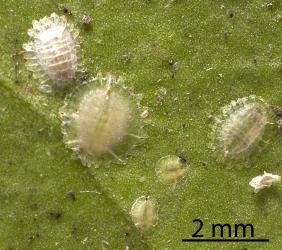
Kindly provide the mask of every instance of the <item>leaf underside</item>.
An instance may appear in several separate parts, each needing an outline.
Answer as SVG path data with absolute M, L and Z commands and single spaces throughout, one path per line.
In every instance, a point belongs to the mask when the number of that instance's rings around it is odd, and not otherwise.
M 191 249 L 237 249 L 242 248 L 279 250 L 281 245 L 282 224 L 278 219 L 281 215 L 281 185 L 276 185 L 255 195 L 248 184 L 251 179 L 265 171 L 281 175 L 281 157 L 282 147 L 281 134 L 276 125 L 270 125 L 266 130 L 264 139 L 246 163 L 249 168 L 228 168 L 225 163 L 217 162 L 210 148 L 210 133 L 213 120 L 209 117 L 217 114 L 221 107 L 241 97 L 253 94 L 260 96 L 273 106 L 281 106 L 282 63 L 281 59 L 282 43 L 282 4 L 279 0 L 272 1 L 273 7 L 267 7 L 265 1 L 212 1 L 126 0 L 67 1 L 60 3 L 53 1 L 5 1 L 0 1 L 0 161 L 0 213 L 2 220 L 0 224 L 0 249 L 127 249 Z M 149 113 L 146 129 L 147 138 L 145 143 L 132 151 L 125 165 L 113 164 L 104 168 L 87 168 L 82 165 L 63 144 L 58 113 L 66 95 L 72 88 L 57 91 L 48 95 L 38 91 L 38 83 L 26 69 L 22 55 L 22 44 L 28 41 L 27 31 L 31 26 L 32 20 L 41 18 L 54 12 L 64 15 L 80 29 L 83 62 L 90 77 L 100 72 L 124 77 L 124 83 L 144 95 L 142 105 L 148 107 Z M 193 219 L 201 219 L 205 224 L 200 233 L 207 238 L 212 237 L 211 224 L 225 224 L 252 223 L 255 229 L 255 238 L 270 238 L 270 243 L 182 243 L 182 238 L 189 238 L 198 228 Z M 159 224 L 142 234 L 134 226 L 128 213 L 135 200 L 142 195 L 155 197 L 159 205 Z M 158 180 L 155 170 L 157 161 L 167 155 L 178 155 L 188 159 L 189 169 L 186 176 L 174 189 Z M 92 25 L 83 27 L 81 20 L 85 14 L 92 17 Z M 74 191 L 75 201 L 69 193 Z M 78 75 L 77 82 L 82 75 Z

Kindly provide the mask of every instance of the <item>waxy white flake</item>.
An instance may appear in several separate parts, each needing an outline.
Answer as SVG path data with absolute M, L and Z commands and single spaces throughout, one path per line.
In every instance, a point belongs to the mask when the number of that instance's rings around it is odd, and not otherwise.
M 257 193 L 261 190 L 265 188 L 266 187 L 270 187 L 273 183 L 280 182 L 281 180 L 281 176 L 277 175 L 274 175 L 270 173 L 268 173 L 264 171 L 264 174 L 259 176 L 254 177 L 250 182 L 249 185 L 254 188 L 254 192 Z

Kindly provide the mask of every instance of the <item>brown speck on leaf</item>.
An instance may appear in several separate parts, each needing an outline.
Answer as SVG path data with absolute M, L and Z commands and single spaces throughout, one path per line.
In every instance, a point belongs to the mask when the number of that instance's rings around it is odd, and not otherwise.
M 59 10 L 63 11 L 64 14 L 73 15 L 69 8 L 67 8 L 69 7 L 63 4 L 59 4 L 58 6 Z
M 276 122 L 278 126 L 279 129 L 282 129 L 282 107 L 278 106 L 273 106 L 275 107 L 272 107 L 273 112 L 276 118 Z
M 55 212 L 50 212 L 51 217 L 57 220 L 58 219 L 62 216 L 62 212 L 58 211 L 53 211 Z
M 82 83 L 88 80 L 88 75 L 84 75 L 80 77 L 80 82 Z
M 272 109 L 274 113 L 277 118 L 282 118 L 282 107 L 277 106 L 273 106 L 275 107 L 272 107 Z
M 14 82 L 17 84 L 21 83 L 20 82 L 20 69 L 22 60 L 22 56 L 23 52 L 19 52 L 17 51 L 11 55 L 11 57 L 14 62 Z M 17 39 L 15 40 L 16 44 L 18 43 Z
M 178 156 L 179 160 L 181 164 L 186 164 L 187 162 L 187 161 L 184 157 L 180 156 Z
M 208 163 L 204 161 L 203 163 L 202 161 L 202 166 L 206 167 L 208 164 Z
M 229 15 L 228 13 L 229 18 L 233 18 L 235 14 L 235 13 L 231 11 L 230 13 L 229 11 Z
M 127 63 L 131 62 L 131 55 L 127 53 L 122 55 L 121 56 L 121 60 L 123 63 Z
M 66 193 L 66 196 L 72 200 L 75 201 L 76 200 L 76 196 L 74 191 L 70 191 Z
M 36 233 L 28 238 L 28 244 L 31 245 L 35 239 L 39 238 L 40 236 L 40 235 L 37 231 Z
M 34 210 L 37 210 L 39 206 L 38 205 L 37 203 L 32 203 L 34 204 L 31 204 L 30 208 Z
M 180 63 L 171 58 L 164 58 L 163 60 L 163 64 L 170 72 L 170 76 L 173 80 L 174 79 L 177 72 L 180 68 Z
M 75 225 L 72 227 L 71 234 L 73 235 L 77 234 L 78 229 Z

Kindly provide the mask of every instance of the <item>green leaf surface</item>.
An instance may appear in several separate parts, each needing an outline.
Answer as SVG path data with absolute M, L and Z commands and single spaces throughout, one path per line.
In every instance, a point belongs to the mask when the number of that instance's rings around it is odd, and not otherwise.
M 0 126 L 1 130 L 0 141 L 0 212 L 2 220 L 0 227 L 0 249 L 127 249 L 190 249 L 281 249 L 281 184 L 254 195 L 248 184 L 251 179 L 265 171 L 281 175 L 281 157 L 282 147 L 281 134 L 276 125 L 269 125 L 265 139 L 257 150 L 244 166 L 228 169 L 225 164 L 217 162 L 210 148 L 210 134 L 213 121 L 208 115 L 218 113 L 221 107 L 241 97 L 253 94 L 261 96 L 271 105 L 281 106 L 282 57 L 282 5 L 280 0 L 272 1 L 273 7 L 266 7 L 266 1 L 234 1 L 128 0 L 64 1 L 66 2 L 28 0 L 0 1 Z M 38 91 L 38 83 L 27 71 L 21 54 L 22 44 L 28 41 L 27 31 L 33 21 L 53 12 L 64 15 L 79 28 L 84 64 L 90 77 L 99 72 L 122 76 L 125 83 L 144 95 L 142 103 L 149 111 L 146 129 L 147 141 L 132 151 L 125 165 L 113 164 L 107 167 L 91 168 L 83 167 L 63 145 L 58 110 L 63 103 L 65 95 L 73 90 L 58 91 L 48 95 Z M 190 238 L 197 228 L 194 219 L 200 219 L 205 223 L 201 233 L 207 238 L 211 237 L 211 223 L 218 223 L 252 223 L 255 229 L 255 238 L 270 238 L 270 243 L 182 243 L 182 238 Z M 143 194 L 155 197 L 159 204 L 159 224 L 143 234 L 136 229 L 130 219 L 129 212 L 134 201 Z M 188 159 L 190 165 L 187 177 L 173 189 L 158 180 L 155 170 L 157 161 L 162 157 L 170 154 L 180 155 Z M 90 15 L 94 21 L 88 29 L 81 24 L 82 15 Z M 65 194 L 72 190 L 77 195 L 74 201 Z M 180 65 L 176 70 L 171 64 L 176 62 Z

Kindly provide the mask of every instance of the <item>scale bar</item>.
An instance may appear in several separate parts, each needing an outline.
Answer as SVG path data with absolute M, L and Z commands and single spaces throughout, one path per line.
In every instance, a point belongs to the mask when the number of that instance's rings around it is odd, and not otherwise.
M 269 242 L 269 239 L 182 239 L 182 242 Z

